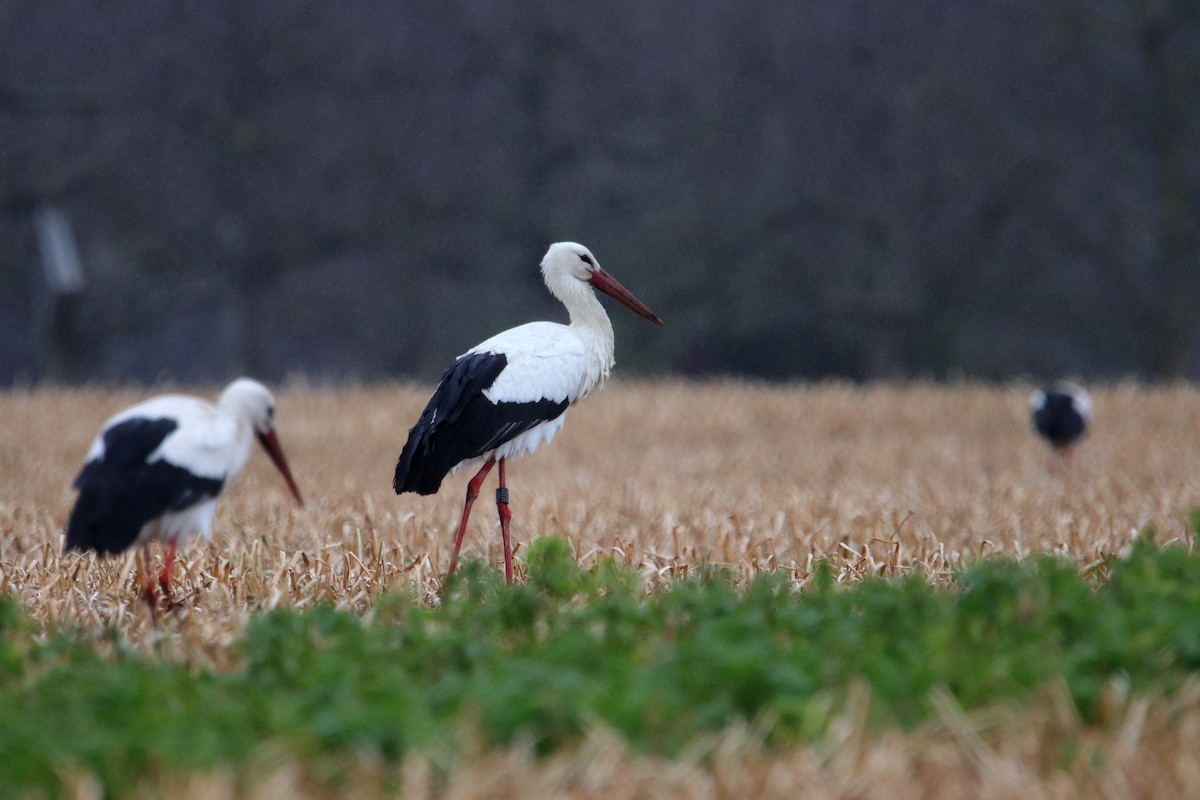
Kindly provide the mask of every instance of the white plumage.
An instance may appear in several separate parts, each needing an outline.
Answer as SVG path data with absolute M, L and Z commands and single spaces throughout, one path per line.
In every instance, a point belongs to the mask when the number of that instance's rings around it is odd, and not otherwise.
M 482 393 L 492 403 L 535 403 L 540 400 L 565 401 L 568 406 L 585 396 L 595 381 L 589 381 L 587 351 L 582 339 L 567 326 L 550 322 L 533 322 L 510 329 L 490 338 L 462 355 L 502 355 L 508 364 Z M 561 414 L 537 425 L 485 454 L 461 461 L 451 469 L 450 475 L 462 468 L 485 461 L 488 457 L 511 458 L 533 453 L 543 444 L 548 444 L 562 427 L 566 414 L 565 409 Z
M 239 419 L 204 400 L 186 395 L 164 395 L 147 400 L 118 413 L 104 423 L 85 459 L 88 463 L 105 455 L 105 434 L 125 421 L 139 418 L 173 420 L 177 425 L 146 458 L 147 463 L 162 460 L 187 469 L 193 475 L 231 480 L 241 473 L 250 455 L 253 428 L 248 418 Z
M 137 543 L 146 547 L 151 540 L 165 541 L 170 547 L 159 582 L 166 593 L 175 550 L 181 538 L 197 534 L 211 540 L 212 524 L 220 494 L 242 473 L 250 454 L 252 438 L 257 437 L 279 469 L 296 499 L 303 502 L 274 432 L 274 398 L 262 384 L 245 378 L 234 381 L 223 391 L 216 405 L 188 395 L 166 395 L 153 398 L 116 414 L 105 423 L 90 448 L 74 486 L 80 491 L 67 527 L 65 550 L 92 550 L 104 554 L 120 552 Z M 153 608 L 156 602 L 152 583 L 147 577 L 146 595 Z
M 603 386 L 614 364 L 614 341 L 612 325 L 592 289 L 598 289 L 660 326 L 663 321 L 599 266 L 589 249 L 570 241 L 552 244 L 540 265 L 547 288 L 568 310 L 571 323 L 535 322 L 512 328 L 482 342 L 459 357 L 442 378 L 417 424 L 412 429 L 397 464 L 393 485 L 397 492 L 435 493 L 444 477 L 460 468 L 482 462 L 482 467 L 470 482 L 449 570 L 454 573 L 470 510 L 482 482 L 494 464 L 499 464 L 500 487 L 496 495 L 505 547 L 506 576 L 512 580 L 505 464 L 508 459 L 531 453 L 552 440 L 564 423 L 567 408 Z

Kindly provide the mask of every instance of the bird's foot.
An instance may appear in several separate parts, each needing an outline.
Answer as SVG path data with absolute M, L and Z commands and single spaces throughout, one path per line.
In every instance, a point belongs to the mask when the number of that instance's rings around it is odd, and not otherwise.
M 193 598 L 185 593 L 183 596 L 177 596 L 173 594 L 168 595 L 164 593 L 165 601 L 165 609 L 168 611 L 176 611 L 181 609 L 190 608 L 193 604 Z
M 159 613 L 159 599 L 153 583 L 149 583 L 142 589 L 142 596 L 147 605 L 151 618 L 152 623 L 155 628 L 159 627 L 160 618 Z
M 185 594 L 179 595 L 173 590 L 170 583 L 162 582 L 151 582 L 143 590 L 143 597 L 149 608 L 156 625 L 163 614 L 172 612 L 191 606 L 191 598 Z

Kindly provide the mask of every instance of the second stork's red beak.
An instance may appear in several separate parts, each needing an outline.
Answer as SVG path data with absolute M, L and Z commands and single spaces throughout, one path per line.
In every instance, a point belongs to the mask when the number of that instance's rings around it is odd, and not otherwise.
M 598 266 L 592 273 L 589 283 L 598 290 L 615 299 L 639 315 L 658 325 L 664 325 L 663 320 L 656 315 L 643 303 L 613 277 Z
M 304 503 L 300 491 L 292 475 L 274 429 L 266 433 L 258 432 L 256 434 L 260 442 L 284 478 L 290 491 L 302 507 Z

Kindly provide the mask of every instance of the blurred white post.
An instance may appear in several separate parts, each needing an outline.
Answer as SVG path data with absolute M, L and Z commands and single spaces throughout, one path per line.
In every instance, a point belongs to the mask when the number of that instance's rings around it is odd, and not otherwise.
M 76 294 L 83 290 L 86 283 L 72 227 L 67 213 L 58 207 L 42 206 L 35 210 L 33 219 L 47 285 L 54 295 Z
M 37 313 L 40 344 L 40 370 L 44 376 L 54 379 L 72 381 L 85 377 L 85 341 L 79 329 L 79 299 L 87 284 L 69 215 L 61 208 L 44 205 L 34 210 L 33 219 L 45 280 L 50 296 Z

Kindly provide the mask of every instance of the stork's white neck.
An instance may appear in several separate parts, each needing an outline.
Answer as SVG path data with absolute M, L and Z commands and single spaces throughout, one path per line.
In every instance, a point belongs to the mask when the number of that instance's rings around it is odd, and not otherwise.
M 241 473 L 249 459 L 256 430 L 256 418 L 265 415 L 267 406 L 273 406 L 273 399 L 268 391 L 261 384 L 245 379 L 239 379 L 230 384 L 220 395 L 217 404 L 218 410 L 236 425 L 236 438 L 237 444 L 234 457 L 230 465 L 230 476 L 235 476 Z
M 614 365 L 614 332 L 609 318 L 591 286 L 575 278 L 568 277 L 554 285 L 548 285 L 548 289 L 566 306 L 570 320 L 570 328 L 584 341 L 591 363 L 588 372 L 597 378 L 595 384 L 586 388 L 584 395 L 595 388 L 602 388 Z
M 219 402 L 219 408 L 229 420 L 233 421 L 236 426 L 236 444 L 232 452 L 232 457 L 228 465 L 228 479 L 232 480 L 241 474 L 248 462 L 251 453 L 254 435 L 254 428 L 250 418 L 243 407 L 225 402 Z M 221 401 L 227 399 L 222 396 Z

